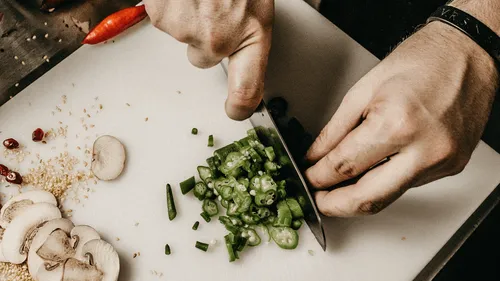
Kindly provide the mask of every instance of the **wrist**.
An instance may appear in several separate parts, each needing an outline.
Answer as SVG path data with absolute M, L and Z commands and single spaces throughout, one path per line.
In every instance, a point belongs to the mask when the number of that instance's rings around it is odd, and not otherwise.
M 498 35 L 500 36 L 500 0 L 483 0 L 479 1 L 475 0 L 456 0 L 451 2 L 449 5 L 462 10 L 468 13 L 486 25 L 491 29 Z

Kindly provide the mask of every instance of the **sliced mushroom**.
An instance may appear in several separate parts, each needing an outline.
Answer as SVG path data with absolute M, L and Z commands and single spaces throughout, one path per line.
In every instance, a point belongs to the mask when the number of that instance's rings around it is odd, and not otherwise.
M 126 154 L 125 149 L 123 145 L 117 138 L 108 135 L 104 135 L 96 139 L 93 146 L 93 157 L 91 167 L 93 173 L 98 179 L 103 180 L 112 180 L 117 178 L 122 172 L 124 168 L 126 158 Z
M 51 220 L 61 218 L 61 212 L 57 207 L 49 203 L 37 203 L 26 207 L 26 208 L 23 212 L 14 218 L 7 229 L 5 230 L 2 242 L 2 248 L 4 256 L 9 263 L 19 264 L 25 261 L 26 259 L 30 244 L 27 240 L 29 236 L 34 237 L 33 232 L 38 230 L 39 227 L 44 223 Z
M 100 239 L 100 236 L 95 229 L 89 226 L 85 225 L 80 225 L 73 228 L 70 235 L 72 240 L 72 246 L 75 250 L 75 258 L 80 260 L 84 260 L 86 259 L 83 254 L 82 250 L 84 245 L 91 240 Z
M 3 207 L 0 212 L 0 226 L 5 229 L 7 228 L 10 223 L 15 217 L 23 212 L 27 207 L 36 203 L 49 203 L 57 206 L 57 201 L 53 194 L 49 192 L 41 190 L 35 190 L 22 193 L 10 199 Z
M 63 262 L 69 258 L 74 256 L 75 250 L 71 247 L 69 235 L 65 231 L 58 229 L 53 232 L 49 235 L 47 239 L 42 246 L 38 249 L 37 253 L 42 259 L 55 262 Z
M 64 267 L 63 281 L 99 281 L 103 280 L 103 272 L 98 269 L 95 265 L 91 265 L 88 263 L 83 262 L 76 259 L 68 259 Z M 44 280 L 39 280 L 42 281 Z
M 46 261 L 37 254 L 37 252 L 42 246 L 46 241 L 49 236 L 56 230 L 63 230 L 68 236 L 74 226 L 73 223 L 67 219 L 62 218 L 49 221 L 41 227 L 40 227 L 32 241 L 31 245 L 29 250 L 27 263 L 30 274 L 33 276 L 39 271 L 40 266 L 43 266 Z
M 108 243 L 102 240 L 93 240 L 88 242 L 84 245 L 83 250 L 84 256 L 88 257 L 88 263 L 93 266 L 96 266 L 97 269 L 103 273 L 103 277 L 102 281 L 115 281 L 118 279 L 119 273 L 120 268 L 119 257 L 117 253 L 113 247 Z
M 35 275 L 31 274 L 35 281 L 63 281 L 64 265 L 62 264 L 54 264 L 56 265 L 51 265 L 46 267 L 44 266 L 40 267 L 38 271 Z

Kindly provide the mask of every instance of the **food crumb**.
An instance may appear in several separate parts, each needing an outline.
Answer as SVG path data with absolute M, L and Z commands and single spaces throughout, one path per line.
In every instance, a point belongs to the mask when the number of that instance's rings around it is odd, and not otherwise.
M 47 22 L 44 22 L 44 25 L 47 26 Z
M 31 38 L 27 38 L 26 41 L 29 42 L 31 41 Z
M 133 258 L 136 258 L 137 257 L 137 253 L 134 253 L 133 256 Z
M 58 42 L 61 43 L 62 41 L 62 39 L 59 39 Z
M 23 61 L 20 63 L 23 65 L 25 65 L 25 62 Z
M 14 56 L 14 59 L 17 60 L 18 60 L 18 56 Z
M 314 256 L 314 254 L 315 254 L 313 250 L 308 250 L 308 252 L 310 256 Z
M 131 105 L 128 103 L 125 104 L 130 107 Z
M 33 35 L 32 38 L 34 40 L 36 40 L 37 36 L 35 35 Z
M 139 257 L 141 255 L 139 251 L 137 254 Z
M 44 37 L 47 38 L 49 37 L 49 34 L 47 32 Z
M 145 119 L 145 121 L 146 123 L 149 119 L 147 116 Z
M 19 83 L 17 83 L 16 82 L 15 87 L 18 87 L 19 85 Z
M 120 241 L 120 238 L 118 237 L 115 238 L 116 241 Z
M 405 239 L 407 238 L 403 236 L 401 239 L 403 241 L 407 240 Z
M 101 109 L 103 109 L 103 105 L 101 103 L 99 106 L 99 109 L 103 110 Z
M 176 92 L 177 94 L 181 94 L 181 91 L 177 90 Z
M 139 222 L 137 222 L 133 225 L 137 227 L 138 225 L 139 227 Z

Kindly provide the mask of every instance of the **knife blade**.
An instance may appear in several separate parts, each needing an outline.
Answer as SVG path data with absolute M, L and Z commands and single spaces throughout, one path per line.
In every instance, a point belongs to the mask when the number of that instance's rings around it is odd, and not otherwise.
M 286 157 L 286 159 L 281 159 L 280 163 L 287 163 L 287 167 L 283 167 L 287 175 L 287 191 L 291 191 L 293 195 L 303 197 L 305 202 L 303 206 L 304 215 L 304 219 L 323 250 L 326 250 L 326 239 L 322 221 L 319 213 L 304 177 L 289 150 L 275 123 L 266 106 L 263 100 L 254 113 L 249 117 L 249 121 L 256 130 L 260 139 L 265 143 L 271 144 L 278 149 L 277 154 L 278 157 Z M 223 61 L 221 65 L 227 77 L 227 69 Z

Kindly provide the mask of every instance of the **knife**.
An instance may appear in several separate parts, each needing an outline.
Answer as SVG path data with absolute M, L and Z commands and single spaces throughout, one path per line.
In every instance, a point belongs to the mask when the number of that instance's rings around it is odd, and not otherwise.
M 326 239 L 322 221 L 318 211 L 302 173 L 293 158 L 287 146 L 266 106 L 263 100 L 254 113 L 249 117 L 249 121 L 256 130 L 260 139 L 265 143 L 272 144 L 276 148 L 278 148 L 277 155 L 285 158 L 289 161 L 279 161 L 287 163 L 288 167 L 284 167 L 288 177 L 287 184 L 287 190 L 296 196 L 300 196 L 305 199 L 303 207 L 304 215 L 304 219 L 323 250 L 326 250 Z M 228 75 L 225 61 L 220 64 L 227 76 Z

